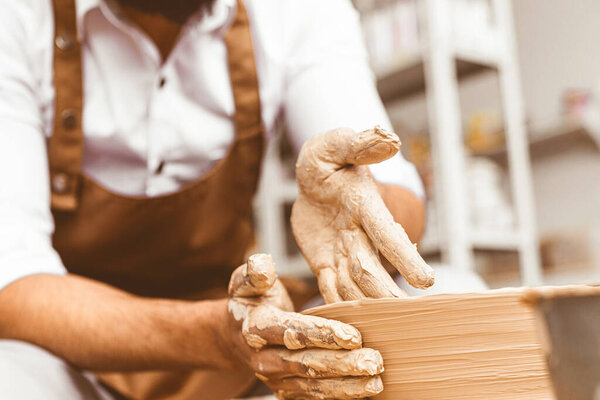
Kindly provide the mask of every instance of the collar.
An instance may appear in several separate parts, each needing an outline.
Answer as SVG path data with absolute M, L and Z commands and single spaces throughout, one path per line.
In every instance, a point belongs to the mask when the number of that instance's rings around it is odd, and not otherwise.
M 99 7 L 101 0 L 76 0 L 76 11 L 77 27 L 79 35 L 83 32 L 83 22 L 88 12 L 95 8 Z
M 189 21 L 195 25 L 199 32 L 204 33 L 219 31 L 229 25 L 235 13 L 237 5 L 236 0 L 216 0 L 212 10 L 209 14 L 194 17 Z M 77 28 L 79 33 L 84 32 L 83 27 L 86 15 L 92 10 L 100 7 L 105 0 L 76 0 L 76 8 Z
M 197 21 L 196 25 L 198 30 L 202 33 L 206 33 L 219 31 L 228 26 L 235 15 L 237 4 L 236 0 L 216 0 L 211 13 L 201 16 L 197 16 Z

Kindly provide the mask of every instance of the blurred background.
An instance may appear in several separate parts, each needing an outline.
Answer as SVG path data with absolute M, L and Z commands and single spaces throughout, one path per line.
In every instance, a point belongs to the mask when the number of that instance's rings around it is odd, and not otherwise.
M 476 271 L 489 287 L 600 282 L 600 51 L 596 50 L 600 31 L 600 2 L 593 0 L 353 0 L 361 16 L 364 35 L 381 96 L 403 145 L 402 153 L 417 166 L 427 191 L 427 229 L 418 249 L 428 262 L 446 266 L 450 271 Z M 289 226 L 289 214 L 297 193 L 292 152 L 283 135 L 269 147 L 256 207 L 260 249 L 272 254 L 284 275 L 309 276 L 308 268 L 296 248 Z

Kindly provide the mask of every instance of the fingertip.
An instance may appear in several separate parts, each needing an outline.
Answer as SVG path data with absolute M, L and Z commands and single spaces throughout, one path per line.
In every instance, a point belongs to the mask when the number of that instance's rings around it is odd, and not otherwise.
M 413 287 L 424 289 L 431 287 L 435 282 L 435 273 L 433 269 L 428 265 L 424 265 L 416 275 L 411 280 L 412 282 L 409 281 Z
M 373 129 L 374 134 L 384 139 L 385 140 L 392 142 L 398 148 L 401 146 L 401 142 L 397 134 L 394 133 L 383 128 L 379 125 L 376 125 Z
M 273 285 L 277 278 L 275 264 L 271 256 L 272 255 L 259 253 L 251 256 L 248 259 L 246 272 L 252 286 L 258 289 L 265 288 L 269 288 Z
M 378 126 L 374 128 L 359 133 L 357 137 L 353 142 L 357 152 L 355 155 L 354 163 L 360 165 L 376 163 L 389 159 L 397 153 L 401 145 L 399 138 L 396 134 L 386 130 Z
M 365 386 L 365 394 L 372 395 L 370 396 L 376 395 L 382 392 L 384 388 L 382 380 L 380 376 L 376 376 L 369 379 Z
M 333 327 L 333 332 L 335 339 L 337 345 L 346 350 L 359 349 L 362 347 L 362 337 L 361 333 L 357 329 L 350 325 L 342 323 L 339 323 L 339 325 Z
M 364 348 L 357 351 L 357 358 L 356 362 L 359 367 L 370 376 L 374 376 L 383 373 L 384 371 L 383 359 L 380 352 L 376 350 L 368 348 Z
M 431 268 L 429 269 L 431 270 L 427 272 L 427 276 L 425 280 L 424 279 L 424 284 L 426 287 L 430 287 L 434 285 L 435 281 L 435 271 Z

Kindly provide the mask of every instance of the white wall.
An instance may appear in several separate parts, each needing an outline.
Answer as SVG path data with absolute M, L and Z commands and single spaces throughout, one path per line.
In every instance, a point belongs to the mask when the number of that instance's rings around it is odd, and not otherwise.
M 535 122 L 544 119 L 562 111 L 560 97 L 563 90 L 569 88 L 589 88 L 600 89 L 600 0 L 515 0 L 513 3 L 525 102 L 529 117 Z
M 561 112 L 561 99 L 563 91 L 570 88 L 589 88 L 600 92 L 600 0 L 514 0 L 515 22 L 527 119 L 535 125 L 545 125 L 549 121 L 556 120 Z M 574 147 L 557 156 L 536 160 L 533 169 L 538 222 L 541 232 L 555 232 L 565 229 L 595 226 L 600 226 L 600 158 L 598 150 Z M 464 119 L 473 111 L 484 109 L 499 109 L 499 95 L 497 78 L 493 72 L 471 78 L 461 84 L 460 97 Z M 420 95 L 394 104 L 389 110 L 393 120 L 417 132 L 427 130 L 427 116 L 424 96 Z
M 514 14 L 525 107 L 527 119 L 537 125 L 549 120 L 554 120 L 561 111 L 561 99 L 563 91 L 570 88 L 589 88 L 600 91 L 600 0 L 513 0 Z M 490 72 L 469 79 L 461 84 L 461 106 L 466 117 L 473 110 L 485 108 L 499 108 L 499 99 L 498 83 L 494 73 Z M 420 95 L 394 104 L 389 110 L 393 119 L 400 122 L 417 131 L 425 130 L 426 124 L 426 109 L 424 97 Z
M 546 233 L 560 234 L 563 229 L 574 229 L 587 230 L 594 226 L 600 227 L 600 158 L 597 148 L 583 143 L 574 146 L 557 155 L 537 159 L 533 166 L 534 187 L 536 198 L 538 225 L 541 232 Z

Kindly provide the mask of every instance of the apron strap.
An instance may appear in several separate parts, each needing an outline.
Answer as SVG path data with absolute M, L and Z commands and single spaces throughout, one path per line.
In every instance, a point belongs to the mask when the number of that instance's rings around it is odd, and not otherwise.
M 236 130 L 236 137 L 243 138 L 264 131 L 262 120 L 261 106 L 259 92 L 259 87 L 250 24 L 246 9 L 242 0 L 237 0 L 237 12 L 235 18 L 224 37 L 227 50 L 229 71 L 235 106 L 234 122 Z
M 83 101 L 81 47 L 77 34 L 75 0 L 53 0 L 55 31 L 54 63 L 55 109 L 53 132 L 49 142 L 49 155 L 52 208 L 61 211 L 74 211 L 78 205 L 79 188 L 81 184 L 81 165 L 84 143 L 82 128 L 82 119 Z M 264 131 L 262 120 L 258 81 L 252 40 L 248 16 L 242 0 L 238 0 L 236 16 L 224 38 L 227 50 L 228 64 L 235 106 L 234 123 L 237 138 L 247 137 Z
M 73 210 L 77 207 L 80 182 L 80 170 L 83 151 L 82 114 L 82 73 L 81 50 L 77 34 L 75 0 L 53 0 L 55 34 L 54 41 L 54 63 L 55 111 L 53 133 L 49 141 L 49 154 L 51 193 L 51 204 L 54 209 L 65 211 Z

